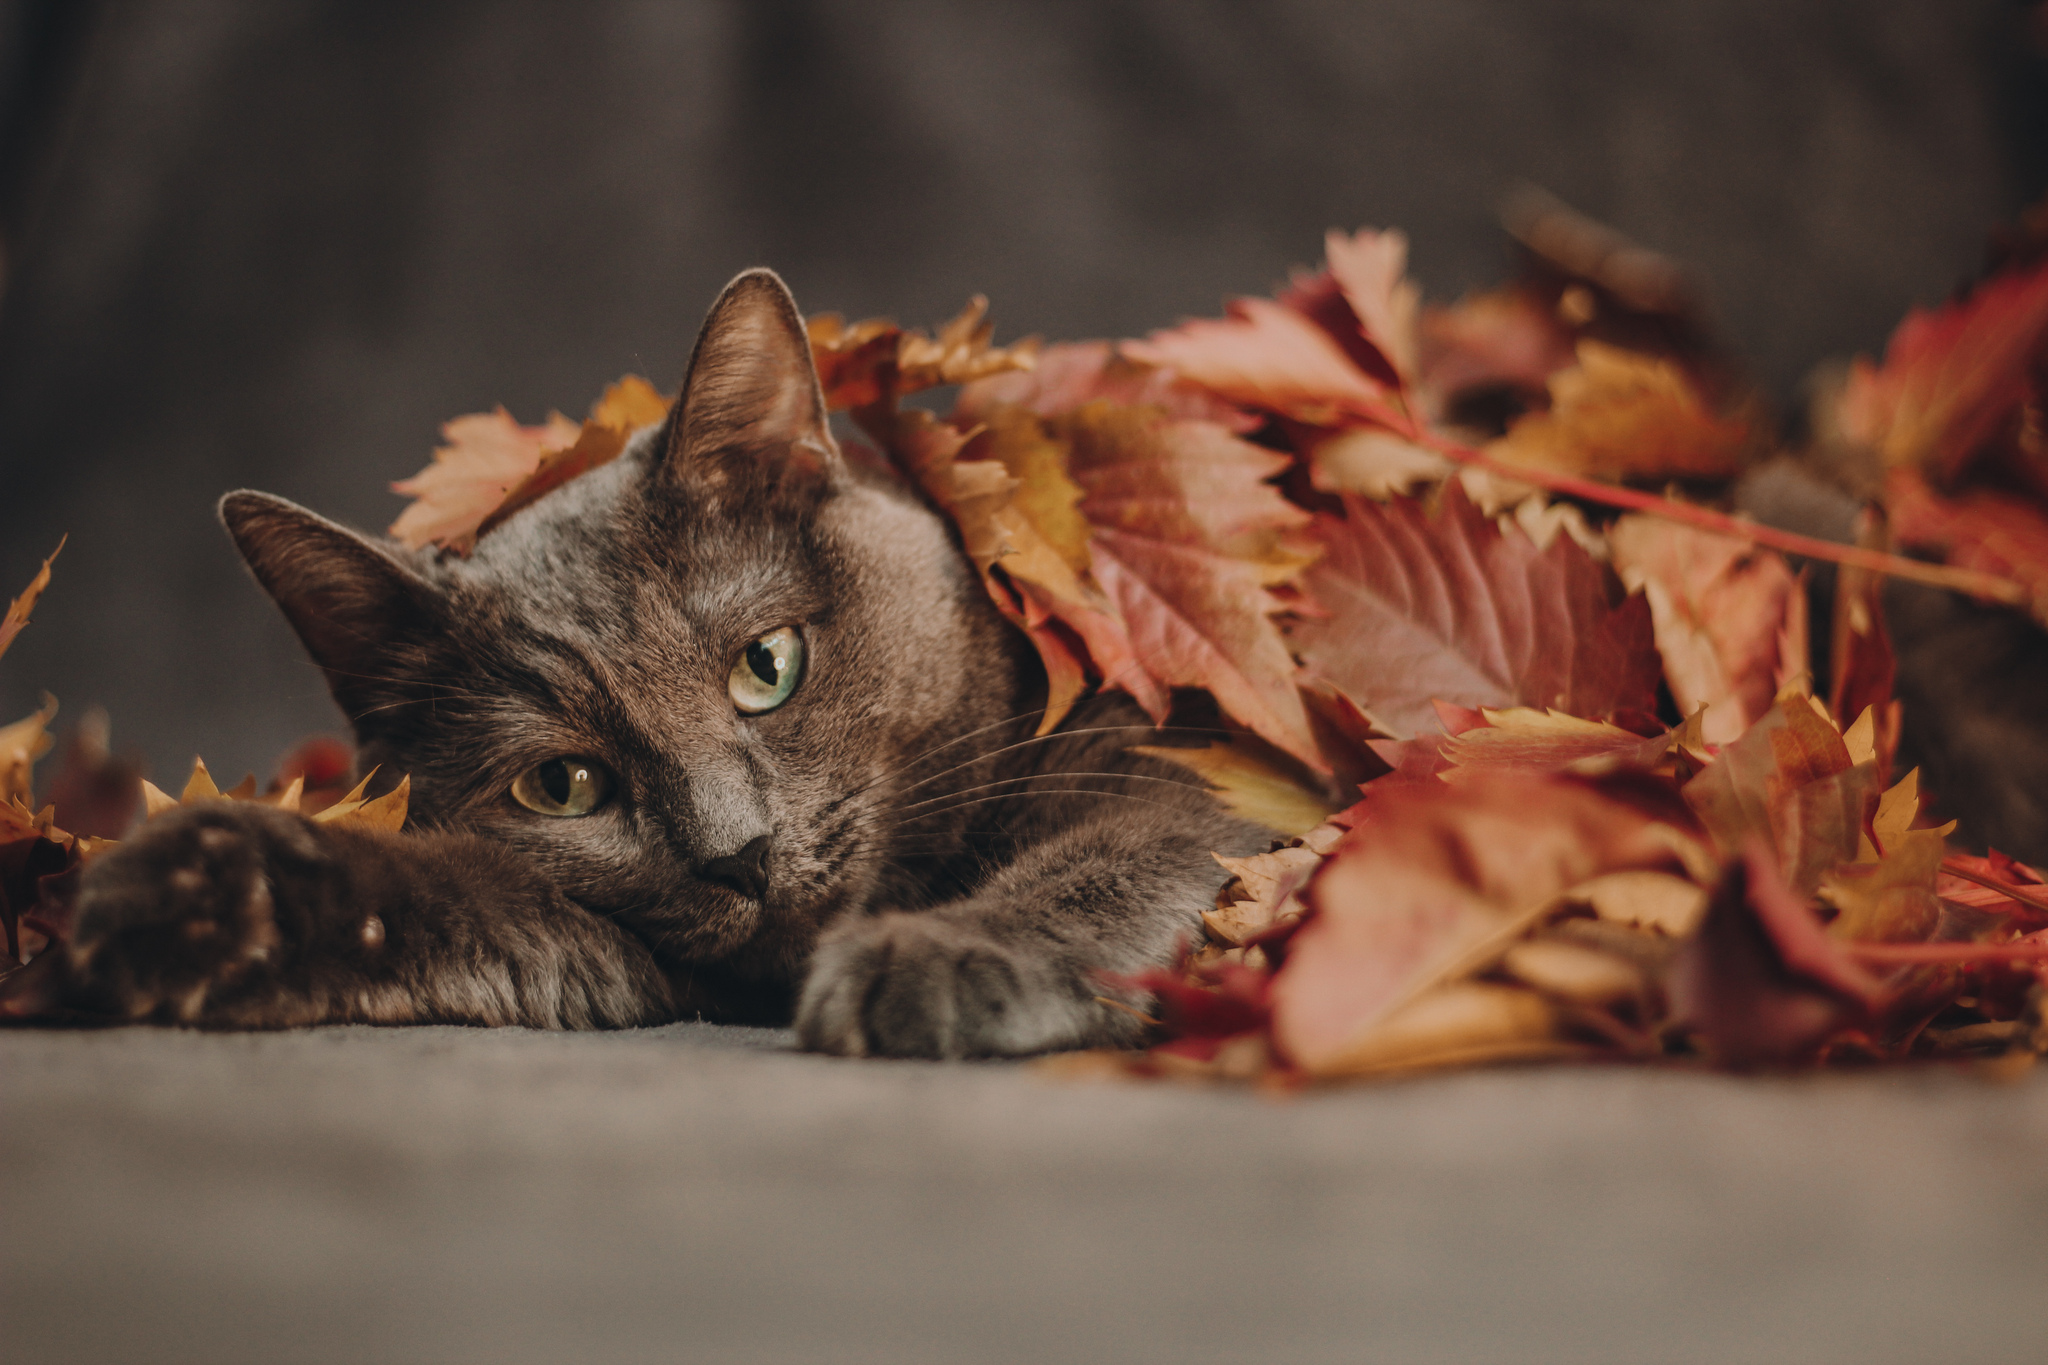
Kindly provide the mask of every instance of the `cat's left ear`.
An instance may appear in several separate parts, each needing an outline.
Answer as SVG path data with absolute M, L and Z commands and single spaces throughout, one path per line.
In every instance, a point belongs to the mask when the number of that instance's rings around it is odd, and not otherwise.
M 707 494 L 786 491 L 826 486 L 839 470 L 841 457 L 830 434 L 826 410 L 806 331 L 790 290 L 772 270 L 754 268 L 734 278 L 711 309 L 699 337 L 681 395 L 669 420 L 664 463 L 671 474 Z

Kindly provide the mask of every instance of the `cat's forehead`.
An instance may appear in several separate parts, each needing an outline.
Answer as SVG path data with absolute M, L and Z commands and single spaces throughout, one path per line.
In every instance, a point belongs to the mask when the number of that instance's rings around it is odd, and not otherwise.
M 622 457 L 556 490 L 482 536 L 470 558 L 442 560 L 436 569 L 444 591 L 483 620 L 523 618 L 559 634 L 609 638 L 723 629 L 733 621 L 785 609 L 818 590 L 813 550 L 801 525 L 732 509 L 693 505 L 653 473 L 653 454 L 644 439 Z

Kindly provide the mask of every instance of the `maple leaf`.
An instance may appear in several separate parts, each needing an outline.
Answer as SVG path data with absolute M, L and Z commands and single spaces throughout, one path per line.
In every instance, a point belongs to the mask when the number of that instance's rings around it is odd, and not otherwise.
M 1091 545 L 1094 578 L 1119 608 L 1138 662 L 1159 686 L 1200 687 L 1210 692 L 1229 715 L 1263 738 L 1317 768 L 1323 767 L 1295 681 L 1296 668 L 1273 617 L 1288 606 L 1272 590 L 1295 582 L 1314 553 L 1296 534 L 1310 518 L 1263 481 L 1290 463 L 1209 423 L 1167 420 L 1161 414 L 1096 402 L 1060 421 L 1059 428 L 1071 441 L 1070 471 L 1085 493 L 1080 509 L 1094 528 Z
M 1881 367 L 1858 358 L 1838 399 L 1837 422 L 1845 435 L 1876 451 L 1887 467 L 1920 469 L 1937 484 L 1948 487 L 2016 418 L 2031 391 L 2031 373 L 2048 335 L 2048 258 L 1989 279 L 1965 297 L 1936 309 L 1912 311 L 1892 335 Z
M 303 808 L 304 776 L 295 777 L 283 788 L 259 796 L 253 773 L 231 790 L 221 791 L 201 758 L 195 758 L 193 768 L 179 796 L 174 798 L 145 780 L 141 785 L 147 820 L 172 810 L 220 800 L 257 802 L 304 815 L 317 823 L 395 831 L 402 829 L 409 806 L 410 780 L 406 775 L 393 789 L 376 798 L 364 797 L 376 769 L 365 775 L 351 791 L 316 811 Z
M 1881 986 L 1834 945 L 1802 898 L 1784 883 L 1766 846 L 1755 842 L 1730 862 L 1696 931 L 1675 962 L 1669 985 L 1675 1019 L 1696 1032 L 1716 1062 L 1739 1067 L 1809 1060 L 1831 1036 L 1868 1018 L 1884 997 Z
M 1503 767 L 1596 776 L 1622 767 L 1652 768 L 1661 763 L 1681 735 L 1676 731 L 1649 738 L 1607 722 L 1583 719 L 1560 712 L 1521 708 L 1502 710 L 1480 708 L 1484 723 L 1460 729 L 1437 749 L 1446 765 L 1440 776 L 1449 781 L 1467 780 L 1479 772 Z M 1696 748 L 1699 740 L 1686 736 Z
M 1680 710 L 1689 713 L 1705 705 L 1704 736 L 1713 745 L 1733 741 L 1770 709 L 1779 690 L 1809 673 L 1803 587 L 1780 555 L 1739 540 L 1639 515 L 1624 515 L 1608 531 L 1613 563 L 1625 586 L 1642 591 L 1649 604 L 1666 681 Z
M 1410 787 L 1394 798 L 1367 796 L 1357 825 L 1325 862 L 1306 894 L 1313 911 L 1292 938 L 1273 985 L 1273 1037 L 1285 1056 L 1311 1074 L 1337 1074 L 1384 1060 L 1373 1033 L 1407 1003 L 1494 960 L 1569 888 L 1603 872 L 1673 868 L 1678 862 L 1657 821 L 1580 779 L 1501 772 L 1458 786 Z
M 1911 469 L 1895 469 L 1886 476 L 1885 499 L 1891 530 L 1901 544 L 1940 552 L 1948 564 L 2013 580 L 2025 591 L 2027 607 L 2036 621 L 2048 626 L 2048 509 L 2005 492 L 1984 488 L 1967 489 L 1952 497 L 1938 496 L 1923 476 Z
M 1288 634 L 1309 670 L 1351 696 L 1387 733 L 1403 738 L 1438 728 L 1433 701 L 1497 708 L 1531 706 L 1597 718 L 1622 709 L 1653 711 L 1658 670 L 1649 605 L 1638 594 L 1616 604 L 1607 571 L 1565 536 L 1540 549 L 1518 528 L 1505 528 L 1480 513 L 1456 482 L 1445 485 L 1433 516 L 1417 499 L 1397 499 L 1381 505 L 1346 495 L 1342 518 L 1319 514 L 1311 530 L 1326 552 L 1304 578 L 1308 590 L 1328 615 L 1291 624 Z
M 0 728 L 0 802 L 13 801 L 29 802 L 32 792 L 32 766 L 54 743 L 46 728 L 58 711 L 57 700 L 45 693 L 41 707 L 29 716 Z
M 1560 470 L 1602 479 L 1726 479 L 1739 472 L 1758 440 L 1747 421 L 1713 414 L 1684 370 L 1669 360 L 1633 353 L 1591 341 L 1580 342 L 1575 366 L 1549 377 L 1550 410 L 1522 416 L 1486 452 L 1511 465 Z

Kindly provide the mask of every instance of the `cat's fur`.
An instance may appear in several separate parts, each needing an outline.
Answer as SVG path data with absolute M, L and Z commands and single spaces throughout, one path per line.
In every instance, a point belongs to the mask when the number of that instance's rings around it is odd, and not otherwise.
M 114 1015 L 230 1027 L 272 1027 L 340 1020 L 609 1027 L 695 1016 L 794 1020 L 805 1045 L 842 1054 L 984 1055 L 1133 1040 L 1141 1023 L 1102 1001 L 1100 976 L 1166 961 L 1221 881 L 1210 851 L 1252 851 L 1265 836 L 1227 816 L 1176 769 L 1125 752 L 1149 736 L 1142 713 L 1116 698 L 1091 700 L 1051 739 L 1030 739 L 1044 686 L 1025 640 L 997 614 L 943 519 L 889 476 L 853 468 L 832 441 L 799 315 L 779 278 L 758 270 L 738 277 L 711 311 L 669 423 L 484 536 L 469 559 L 405 552 L 258 493 L 229 494 L 221 512 L 252 570 L 290 618 L 356 730 L 362 765 L 413 779 L 413 830 L 399 835 L 337 829 L 252 804 L 210 804 L 156 819 L 86 873 L 62 992 L 68 1004 Z M 758 716 L 736 710 L 725 679 L 748 640 L 786 624 L 805 632 L 804 679 L 786 704 Z M 616 773 L 616 795 L 580 820 L 536 815 L 508 795 L 518 773 L 562 754 L 595 757 Z M 766 835 L 765 891 L 731 869 Z

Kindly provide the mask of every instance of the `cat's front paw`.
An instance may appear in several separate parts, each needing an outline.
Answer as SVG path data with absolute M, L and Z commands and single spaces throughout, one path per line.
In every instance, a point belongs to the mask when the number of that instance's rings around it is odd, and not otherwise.
M 324 861 L 311 827 L 301 817 L 253 803 L 218 802 L 192 807 L 154 819 L 128 841 L 87 868 L 80 888 L 73 938 L 64 957 L 60 1001 L 71 1009 L 123 1019 L 189 1023 L 203 1021 L 218 996 L 246 989 L 274 973 L 281 957 L 294 947 L 292 927 L 280 920 L 271 871 L 279 862 L 299 868 Z
M 971 927 L 927 914 L 893 913 L 845 923 L 824 935 L 816 949 L 797 1010 L 796 1031 L 804 1047 L 835 1054 L 938 1058 L 1021 1054 L 1074 1045 L 1099 1005 L 1060 986 L 1046 969 Z

